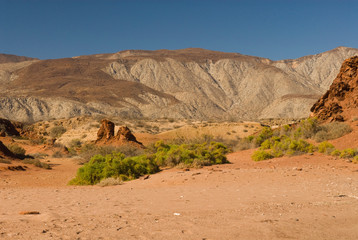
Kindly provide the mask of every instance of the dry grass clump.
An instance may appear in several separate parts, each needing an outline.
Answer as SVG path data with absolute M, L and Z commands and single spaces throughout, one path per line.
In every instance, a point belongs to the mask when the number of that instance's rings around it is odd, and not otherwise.
M 345 135 L 351 132 L 352 130 L 350 126 L 344 123 L 340 122 L 333 122 L 323 125 L 321 125 L 316 133 L 315 132 L 314 139 L 318 142 L 320 142 L 329 140 L 336 139 Z
M 62 126 L 56 126 L 52 128 L 51 128 L 50 132 L 50 136 L 54 138 L 58 138 L 63 135 L 66 131 L 66 129 Z
M 61 151 L 57 151 L 53 153 L 52 156 L 54 158 L 63 158 L 63 155 Z
M 52 169 L 50 165 L 46 163 L 44 163 L 37 159 L 35 159 L 27 158 L 23 160 L 23 163 L 27 164 L 31 164 L 37 167 L 47 169 Z
M 101 180 L 97 185 L 102 187 L 111 186 L 120 185 L 124 182 L 121 179 L 117 178 L 109 177 L 111 178 L 106 178 Z
M 11 164 L 11 160 L 7 159 L 0 158 L 0 163 Z
M 24 158 L 26 153 L 26 150 L 22 147 L 16 144 L 11 144 L 7 146 L 8 149 L 18 157 L 20 158 Z

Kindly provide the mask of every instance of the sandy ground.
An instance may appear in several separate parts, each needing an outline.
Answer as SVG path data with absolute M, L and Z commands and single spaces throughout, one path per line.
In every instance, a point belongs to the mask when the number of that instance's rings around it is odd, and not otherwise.
M 26 171 L 0 171 L 0 239 L 358 239 L 358 165 L 321 155 L 288 157 L 255 163 L 250 159 L 251 150 L 230 154 L 228 159 L 233 163 L 187 171 L 176 169 L 165 170 L 146 179 L 140 179 L 115 186 L 106 187 L 92 186 L 76 187 L 65 185 L 74 175 L 78 166 L 70 159 L 52 159 L 53 170 L 45 170 L 33 167 Z M 20 215 L 20 211 L 39 211 L 39 215 Z

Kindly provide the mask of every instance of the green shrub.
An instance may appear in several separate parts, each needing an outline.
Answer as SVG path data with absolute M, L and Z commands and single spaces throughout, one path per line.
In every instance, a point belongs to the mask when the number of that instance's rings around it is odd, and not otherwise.
M 336 149 L 332 151 L 331 154 L 332 156 L 336 156 L 337 157 L 341 155 L 341 151 Z
M 260 161 L 270 159 L 275 157 L 270 153 L 266 151 L 262 150 L 258 150 L 256 151 L 255 151 L 251 157 L 254 161 Z
M 135 179 L 143 175 L 147 174 L 151 174 L 159 171 L 159 168 L 152 159 L 144 155 L 133 157 L 128 157 L 126 158 L 124 154 L 120 153 L 113 153 L 105 156 L 101 155 L 97 155 L 91 158 L 91 160 L 82 167 L 78 169 L 76 177 L 72 180 L 71 180 L 69 184 L 74 185 L 91 185 L 99 183 L 102 179 L 111 178 L 118 178 L 123 181 Z
M 352 158 L 356 156 L 357 154 L 357 150 L 350 148 L 346 149 L 345 149 L 341 151 L 340 157 L 343 158 Z
M 358 156 L 355 156 L 352 161 L 353 163 L 357 164 L 358 162 Z
M 81 147 L 81 148 L 79 152 L 79 156 L 86 162 L 90 161 L 90 159 L 94 156 L 99 154 L 101 155 L 105 155 L 110 154 L 114 152 L 119 152 L 123 153 L 126 157 L 138 156 L 144 153 L 144 150 L 133 146 L 132 145 L 114 146 L 99 146 L 92 144 L 86 144 Z
M 273 132 L 271 128 L 268 127 L 264 127 L 261 131 L 255 138 L 255 142 L 256 146 L 260 146 L 264 141 L 272 137 L 273 136 Z
M 264 142 L 262 144 L 260 148 L 260 149 L 264 150 L 265 149 L 271 149 L 275 152 L 280 152 L 291 155 L 293 154 L 300 153 L 311 153 L 315 151 L 315 146 L 301 139 L 297 140 L 285 136 L 275 137 L 275 136 L 270 139 L 268 139 Z
M 334 145 L 326 141 L 322 142 L 318 145 L 318 152 L 323 153 L 330 155 L 335 149 Z
M 159 166 L 166 166 L 173 167 L 179 165 L 190 167 L 194 166 L 197 167 L 209 165 L 218 164 L 228 163 L 227 159 L 225 155 L 230 151 L 224 144 L 216 142 L 196 144 L 183 144 L 179 145 L 173 144 L 166 144 L 162 141 L 157 141 L 152 148 L 148 151 L 151 151 L 155 161 Z
M 50 132 L 50 136 L 54 138 L 58 138 L 63 135 L 66 131 L 66 129 L 62 126 L 56 126 L 52 128 L 51 128 Z

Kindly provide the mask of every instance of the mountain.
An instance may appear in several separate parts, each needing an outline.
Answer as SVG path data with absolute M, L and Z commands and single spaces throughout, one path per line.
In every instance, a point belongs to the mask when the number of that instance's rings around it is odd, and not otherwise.
M 7 54 L 0 54 L 0 64 L 7 63 L 15 63 L 20 62 L 33 60 L 37 60 L 37 58 L 33 58 L 22 56 L 13 55 Z
M 327 92 L 315 103 L 311 109 L 312 115 L 323 121 L 332 121 L 336 120 L 340 121 L 351 120 L 352 117 L 355 118 L 358 116 L 358 56 L 355 56 L 344 61 L 341 68 L 339 73 L 335 79 Z
M 337 74 L 344 59 L 358 54 L 358 49 L 341 47 L 319 54 L 291 60 L 274 61 L 264 58 L 244 55 L 237 53 L 227 53 L 195 48 L 176 50 L 160 50 L 154 51 L 128 50 L 110 54 L 100 54 L 53 60 L 32 60 L 0 64 L 0 89 L 2 93 L 0 100 L 0 117 L 21 121 L 34 121 L 52 118 L 66 118 L 75 116 L 100 114 L 139 118 L 143 117 L 154 118 L 162 117 L 179 118 L 214 119 L 300 118 L 309 116 L 311 107 L 329 87 Z

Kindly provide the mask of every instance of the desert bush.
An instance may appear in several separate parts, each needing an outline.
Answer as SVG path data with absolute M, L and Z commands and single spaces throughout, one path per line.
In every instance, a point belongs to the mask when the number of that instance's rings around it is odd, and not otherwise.
M 0 163 L 11 164 L 11 160 L 0 158 Z
M 255 138 L 255 142 L 256 146 L 260 146 L 264 141 L 272 137 L 273 135 L 273 131 L 272 129 L 268 127 L 264 127 L 260 132 Z
M 113 153 L 105 156 L 101 155 L 96 155 L 87 163 L 82 167 L 78 169 L 76 177 L 69 182 L 70 185 L 91 185 L 99 183 L 103 179 L 111 177 L 121 179 L 119 180 L 125 181 L 135 179 L 143 175 L 147 174 L 151 174 L 159 171 L 159 167 L 155 164 L 153 160 L 145 155 L 138 156 L 134 157 L 130 157 L 126 158 L 124 154 L 120 153 Z
M 82 164 L 91 160 L 90 159 L 94 156 L 99 154 L 101 155 L 105 155 L 110 154 L 114 152 L 119 152 L 123 153 L 126 157 L 138 156 L 144 153 L 144 150 L 140 148 L 135 147 L 131 145 L 115 146 L 99 146 L 92 144 L 86 144 L 82 146 L 80 150 L 79 155 L 84 161 L 81 161 L 81 165 Z
M 43 159 L 49 156 L 47 155 L 49 154 L 43 153 L 35 153 L 27 155 L 37 159 Z
M 322 142 L 318 145 L 318 152 L 323 153 L 330 155 L 335 149 L 334 145 L 326 141 Z
M 358 156 L 358 153 L 356 149 L 348 148 L 349 149 L 345 149 L 341 151 L 340 158 L 354 158 L 357 154 Z
M 51 128 L 50 132 L 50 136 L 54 138 L 58 138 L 63 135 L 66 131 L 66 129 L 62 126 L 56 126 L 52 128 Z
M 63 156 L 62 152 L 61 151 L 57 151 L 53 153 L 52 156 L 54 158 L 62 158 Z
M 179 145 L 173 144 L 166 144 L 162 141 L 157 141 L 154 145 L 152 149 L 151 148 L 153 160 L 160 166 L 166 166 L 173 167 L 179 165 L 184 165 L 191 168 L 194 164 L 196 168 L 197 167 L 209 165 L 218 164 L 228 163 L 227 159 L 225 155 L 230 151 L 224 144 L 216 142 L 211 142 L 209 143 L 205 142 L 200 144 L 183 144 Z
M 252 156 L 251 156 L 254 161 L 260 161 L 270 159 L 275 157 L 270 153 L 268 151 L 262 150 L 258 150 L 254 152 Z
M 327 140 L 336 139 L 345 135 L 351 132 L 352 130 L 350 126 L 345 123 L 339 122 L 333 122 L 319 126 L 319 130 L 315 135 L 314 139 L 318 142 L 327 141 Z
M 296 155 L 304 153 L 311 153 L 315 151 L 315 146 L 301 139 L 297 140 L 290 138 L 286 136 L 273 136 L 269 139 L 266 139 L 261 145 L 259 150 L 252 155 L 252 159 L 255 161 L 259 161 L 275 157 L 281 157 L 284 155 Z
M 358 156 L 355 156 L 352 161 L 353 163 L 357 164 L 358 162 Z
M 12 145 L 8 145 L 7 148 L 13 153 L 17 156 L 21 158 L 25 156 L 26 152 L 26 150 L 20 146 L 16 144 L 10 144 Z
M 106 178 L 101 180 L 97 185 L 103 187 L 108 186 L 112 186 L 119 185 L 123 183 L 123 181 L 118 178 L 117 178 L 109 177 L 111 178 Z
M 49 164 L 41 162 L 41 161 L 37 159 L 25 158 L 23 161 L 23 163 L 27 164 L 31 164 L 36 166 L 37 167 L 47 169 L 51 169 L 51 166 Z
M 341 151 L 336 149 L 332 151 L 331 154 L 332 156 L 339 157 L 341 155 Z
M 80 139 L 72 139 L 70 143 L 70 147 L 73 148 L 77 148 L 81 147 L 82 143 Z

